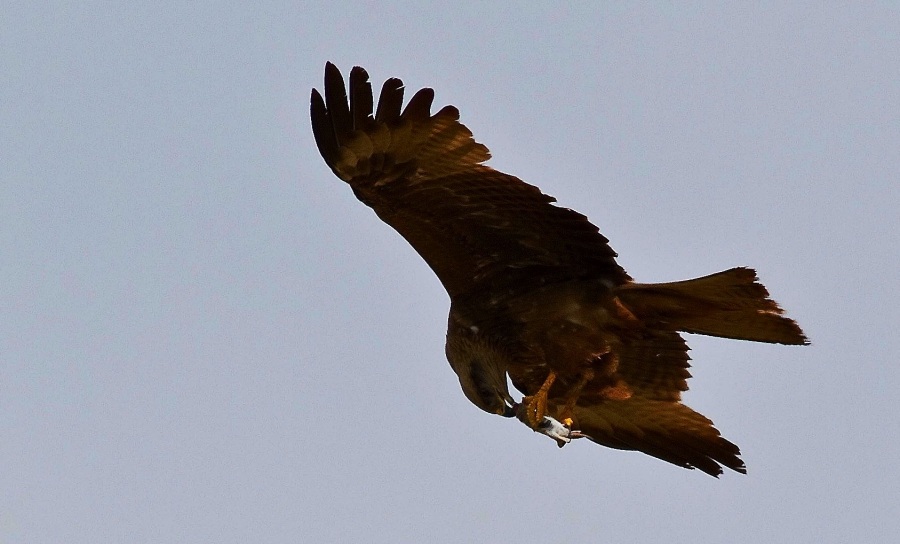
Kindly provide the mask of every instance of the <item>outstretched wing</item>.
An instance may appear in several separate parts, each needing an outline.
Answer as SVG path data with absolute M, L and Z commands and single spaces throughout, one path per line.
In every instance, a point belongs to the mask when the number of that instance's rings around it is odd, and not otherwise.
M 324 99 L 314 88 L 311 98 L 311 114 L 314 137 L 324 159 L 338 177 L 349 183 L 358 199 L 372 207 L 379 217 L 400 233 L 418 252 L 438 276 L 451 297 L 486 289 L 496 292 L 521 291 L 557 281 L 582 278 L 603 278 L 616 285 L 631 280 L 615 260 L 616 255 L 598 229 L 579 213 L 552 205 L 555 199 L 515 177 L 482 165 L 490 156 L 487 148 L 473 139 L 470 131 L 458 121 L 459 111 L 450 105 L 431 115 L 432 89 L 418 90 L 401 113 L 403 86 L 399 78 L 385 81 L 375 113 L 369 75 L 359 66 L 350 71 L 349 97 L 339 70 L 329 62 L 325 71 Z
M 737 446 L 723 438 L 710 420 L 681 403 L 655 400 L 635 396 L 626 400 L 608 400 L 594 403 L 580 401 L 574 410 L 579 430 L 593 441 L 611 448 L 640 451 L 684 468 L 696 468 L 713 476 L 721 475 L 723 466 L 741 473 L 747 473 Z
M 697 468 L 714 476 L 722 473 L 721 465 L 742 473 L 746 472 L 738 447 L 722 437 L 709 419 L 680 403 L 681 393 L 687 390 L 687 380 L 690 376 L 688 346 L 680 335 L 676 332 L 643 330 L 638 337 L 629 338 L 620 348 L 617 375 L 627 386 L 632 396 L 626 399 L 616 400 L 588 394 L 580 397 L 575 409 L 575 416 L 579 430 L 593 441 L 612 448 L 640 451 L 685 468 Z

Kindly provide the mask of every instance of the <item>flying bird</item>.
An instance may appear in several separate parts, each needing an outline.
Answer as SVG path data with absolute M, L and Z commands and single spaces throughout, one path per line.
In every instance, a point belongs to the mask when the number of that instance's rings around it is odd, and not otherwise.
M 612 448 L 640 451 L 676 465 L 718 476 L 724 467 L 746 474 L 738 446 L 723 438 L 710 420 L 680 402 L 690 376 L 688 348 L 680 332 L 760 342 L 800 345 L 808 343 L 802 329 L 772 300 L 752 268 L 734 268 L 704 277 L 668 283 L 636 283 L 618 263 L 606 237 L 581 213 L 553 205 L 554 199 L 536 187 L 483 164 L 491 157 L 486 146 L 476 142 L 452 105 L 431 114 L 434 91 L 427 87 L 416 92 L 403 109 L 404 85 L 398 78 L 385 81 L 375 110 L 370 77 L 361 66 L 351 69 L 348 88 L 338 68 L 326 63 L 323 95 L 313 88 L 311 96 L 311 123 L 318 149 L 330 169 L 350 186 L 355 196 L 404 237 L 435 272 L 451 298 L 445 353 L 466 397 L 483 411 L 519 420 L 562 445 L 581 437 Z M 517 402 L 509 393 L 508 380 L 524 396 Z

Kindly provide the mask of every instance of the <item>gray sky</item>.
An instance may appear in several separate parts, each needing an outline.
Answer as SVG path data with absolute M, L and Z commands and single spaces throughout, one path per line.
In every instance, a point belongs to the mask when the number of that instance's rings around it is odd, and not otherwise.
M 12 1 L 0 11 L 0 482 L 0 542 L 511 542 L 544 541 L 800 543 L 893 542 L 900 531 L 898 279 L 900 172 L 900 12 L 892 2 L 786 8 L 782 2 L 730 9 L 711 4 L 565 8 L 508 3 L 435 6 L 382 3 L 364 7 L 286 3 L 146 3 L 144 8 L 86 1 L 51 5 Z M 690 337 L 695 375 L 684 401 L 713 419 L 726 437 L 740 445 L 750 473 L 715 479 L 641 455 L 577 442 L 563 449 L 514 421 L 484 414 L 466 401 L 443 353 L 448 296 L 417 254 L 329 172 L 314 147 L 308 119 L 309 90 L 320 86 L 325 61 L 367 67 L 377 85 L 390 76 L 436 90 L 436 106 L 454 103 L 477 138 L 493 151 L 493 167 L 517 175 L 590 217 L 610 239 L 624 267 L 641 282 L 685 279 L 744 264 L 755 267 L 773 295 L 806 330 L 814 346 L 797 348 Z

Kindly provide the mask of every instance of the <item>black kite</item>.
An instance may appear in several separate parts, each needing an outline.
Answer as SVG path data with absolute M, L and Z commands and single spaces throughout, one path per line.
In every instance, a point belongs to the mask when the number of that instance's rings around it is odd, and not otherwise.
M 484 411 L 518 419 L 562 445 L 580 436 L 612 448 L 637 450 L 685 468 L 696 468 L 715 476 L 722 473 L 721 465 L 745 474 L 738 447 L 720 436 L 710 420 L 679 402 L 689 379 L 688 347 L 679 332 L 783 344 L 807 344 L 806 337 L 795 322 L 785 317 L 750 268 L 736 268 L 693 280 L 656 284 L 636 283 L 617 263 L 606 238 L 582 214 L 552 205 L 553 198 L 519 179 L 484 165 L 490 156 L 487 148 L 474 140 L 452 105 L 430 114 L 434 93 L 428 87 L 417 92 L 402 111 L 403 83 L 394 77 L 385 82 L 375 111 L 369 75 L 358 66 L 349 73 L 349 97 L 339 70 L 329 62 L 325 71 L 324 98 L 314 89 L 311 98 L 311 122 L 319 151 L 334 173 L 349 184 L 355 195 L 411 244 L 438 276 L 451 298 L 446 354 L 467 398 Z M 525 396 L 519 404 L 508 393 L 506 376 Z

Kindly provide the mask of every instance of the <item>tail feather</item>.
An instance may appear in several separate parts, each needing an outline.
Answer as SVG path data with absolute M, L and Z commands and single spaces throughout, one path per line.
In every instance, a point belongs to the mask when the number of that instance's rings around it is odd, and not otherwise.
M 662 329 L 753 341 L 796 345 L 809 344 L 807 338 L 796 322 L 782 315 L 783 311 L 775 301 L 771 300 L 765 287 L 759 283 L 755 270 L 747 268 L 736 268 L 703 277 L 679 282 L 651 284 L 632 283 L 621 286 L 618 295 L 621 302 L 644 323 Z

